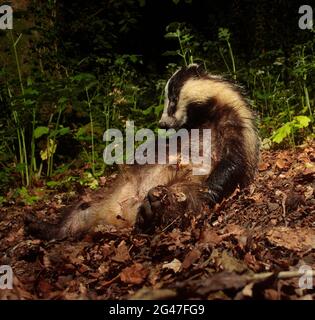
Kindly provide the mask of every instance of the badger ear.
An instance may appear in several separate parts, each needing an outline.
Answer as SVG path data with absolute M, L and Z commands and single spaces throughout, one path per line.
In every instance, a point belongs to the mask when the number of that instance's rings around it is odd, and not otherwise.
M 196 63 L 192 63 L 188 65 L 187 68 L 188 69 L 192 70 L 196 70 L 201 66 Z
M 206 71 L 203 66 L 203 65 L 194 63 L 192 64 L 190 64 L 187 66 L 188 70 L 195 74 L 195 75 L 199 77 L 200 76 L 204 75 L 206 72 Z

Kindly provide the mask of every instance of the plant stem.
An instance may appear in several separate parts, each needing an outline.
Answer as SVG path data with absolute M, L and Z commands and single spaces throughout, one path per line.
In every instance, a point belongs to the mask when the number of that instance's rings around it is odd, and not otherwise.
M 228 73 L 231 73 L 230 68 L 222 52 L 222 50 L 223 49 L 219 48 L 219 52 L 222 58 L 227 69 Z
M 228 47 L 231 60 L 232 64 L 233 75 L 233 79 L 236 80 L 236 70 L 235 61 L 233 53 L 232 47 L 229 41 L 227 39 L 227 43 Z
M 314 120 L 313 115 L 311 108 L 309 96 L 309 92 L 305 82 L 303 84 L 303 89 L 305 97 L 305 102 L 310 114 L 311 119 L 312 121 Z
M 24 88 L 23 84 L 22 77 L 19 60 L 17 51 L 16 47 L 22 36 L 22 34 L 21 33 L 16 41 L 14 41 L 12 30 L 10 30 L 10 35 L 12 43 L 12 45 L 14 53 L 17 70 L 18 74 L 21 91 L 24 96 Z M 24 101 L 25 103 L 25 99 L 24 97 Z
M 51 154 L 49 158 L 49 175 L 50 177 L 53 173 L 53 165 L 54 153 L 55 153 L 54 149 L 57 144 L 56 143 L 56 137 L 60 122 L 61 115 L 64 107 L 60 106 L 59 109 L 56 123 L 54 132 L 53 133 L 51 137 L 52 139 L 52 147 Z M 49 152 L 50 154 L 50 149 Z
M 91 155 L 92 159 L 91 161 L 92 173 L 94 177 L 95 175 L 95 158 L 94 141 L 94 126 L 92 113 L 91 104 L 91 100 L 89 96 L 88 90 L 87 86 L 85 89 L 87 98 L 87 101 L 89 109 L 90 124 L 91 132 Z
M 25 138 L 25 130 L 19 127 L 18 131 L 19 133 L 18 132 L 19 149 L 21 146 L 20 154 L 21 164 L 25 165 L 24 166 L 24 169 L 26 181 L 26 186 L 29 186 L 31 181 L 30 182 L 29 172 L 27 151 L 26 147 Z M 12 44 L 13 51 L 14 53 L 17 70 L 21 92 L 23 96 L 24 105 L 26 105 L 26 102 L 24 94 L 24 87 L 23 83 L 22 76 L 19 59 L 17 51 L 17 45 L 20 40 L 22 36 L 22 34 L 20 34 L 18 38 L 14 41 L 13 33 L 11 29 L 10 31 L 10 35 Z M 16 110 L 14 115 L 17 125 L 21 125 L 20 124 Z M 22 182 L 24 185 L 24 180 L 22 177 Z
M 186 57 L 186 53 L 183 47 L 181 38 L 181 34 L 179 29 L 177 29 L 177 35 L 180 47 L 181 55 L 184 60 L 185 66 L 189 66 L 188 65 Z
M 22 143 L 21 134 L 20 129 L 21 131 L 19 124 L 18 115 L 16 111 L 14 109 L 13 113 L 13 117 L 17 127 L 17 134 L 18 144 L 19 152 L 20 164 L 23 165 L 23 169 L 24 167 L 24 158 L 22 150 Z M 25 180 L 25 174 L 24 168 L 21 172 L 21 177 L 22 183 L 24 186 Z
M 26 186 L 28 186 L 30 185 L 29 172 L 28 168 L 27 151 L 25 141 L 25 134 L 24 129 L 21 129 L 22 146 L 24 156 L 25 172 L 26 182 Z

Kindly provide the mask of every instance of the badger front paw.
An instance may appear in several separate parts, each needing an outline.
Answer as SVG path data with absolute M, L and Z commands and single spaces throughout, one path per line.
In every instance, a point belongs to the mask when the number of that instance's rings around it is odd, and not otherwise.
M 136 220 L 135 227 L 136 232 L 150 233 L 154 232 L 156 226 L 160 224 L 162 211 L 168 196 L 169 192 L 168 188 L 164 186 L 158 186 L 149 190 L 147 195 L 139 209 Z

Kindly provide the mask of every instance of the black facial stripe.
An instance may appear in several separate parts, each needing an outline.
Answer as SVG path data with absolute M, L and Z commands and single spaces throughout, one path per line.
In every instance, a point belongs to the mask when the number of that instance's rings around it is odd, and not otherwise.
M 177 101 L 174 100 L 174 101 L 169 102 L 168 109 L 167 108 L 167 113 L 169 116 L 173 116 L 174 115 L 176 111 Z
M 179 96 L 181 90 L 186 81 L 190 79 L 207 78 L 208 76 L 204 69 L 202 67 L 195 65 L 193 65 L 193 66 L 181 68 L 176 74 L 172 76 L 169 82 L 168 87 L 168 91 L 169 107 L 167 111 L 170 116 L 175 114 L 176 109 Z

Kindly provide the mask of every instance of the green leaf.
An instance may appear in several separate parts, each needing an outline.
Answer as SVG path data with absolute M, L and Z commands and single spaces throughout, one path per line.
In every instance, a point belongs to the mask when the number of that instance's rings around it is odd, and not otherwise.
M 151 113 L 153 110 L 154 106 L 151 106 L 146 109 L 142 111 L 143 116 L 144 115 L 147 115 Z
M 294 126 L 295 125 L 291 122 L 289 122 L 287 123 L 278 129 L 276 131 L 272 138 L 272 141 L 279 144 L 280 143 L 288 136 L 289 136 Z
M 62 105 L 64 104 L 69 100 L 65 97 L 61 97 L 58 101 L 58 103 Z
M 37 127 L 34 131 L 34 135 L 35 139 L 37 139 L 44 135 L 49 133 L 49 128 L 44 126 L 41 126 Z
M 225 28 L 219 28 L 218 35 L 219 39 L 222 40 L 229 41 L 230 37 L 230 34 L 229 29 Z
M 53 188 L 61 184 L 59 183 L 61 182 L 55 181 L 47 181 L 46 183 L 47 187 Z
M 168 33 L 163 37 L 168 38 L 177 38 L 178 36 L 179 35 L 175 32 L 170 32 Z
M 178 54 L 178 52 L 177 51 L 173 51 L 169 50 L 167 51 L 166 51 L 161 55 L 166 56 L 177 56 Z
M 87 90 L 91 89 L 93 87 L 98 85 L 98 80 L 97 82 L 96 80 L 91 82 L 84 88 Z
M 164 104 L 162 104 L 160 105 L 155 107 L 155 108 L 154 112 L 156 116 L 159 116 L 163 110 L 164 108 Z
M 25 88 L 24 91 L 24 96 L 33 95 L 39 95 L 39 91 L 35 89 L 31 88 Z
M 78 81 L 91 81 L 95 80 L 95 76 L 93 74 L 85 73 L 81 73 L 76 75 L 70 78 L 73 80 Z
M 37 102 L 35 100 L 27 99 L 25 99 L 24 104 L 27 106 L 31 106 L 35 104 Z
M 62 136 L 63 135 L 68 134 L 70 132 L 70 128 L 68 127 L 64 127 L 66 128 L 62 128 L 58 129 L 57 133 Z
M 139 58 L 135 55 L 130 55 L 130 60 L 131 62 L 136 63 L 138 59 Z
M 305 116 L 297 116 L 293 118 L 295 119 L 294 120 L 298 121 L 297 122 L 296 127 L 299 128 L 304 128 L 308 126 L 311 121 L 311 119 L 309 117 Z

